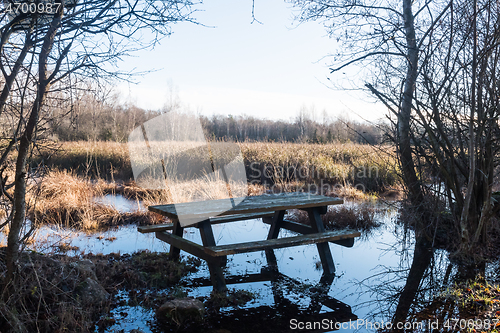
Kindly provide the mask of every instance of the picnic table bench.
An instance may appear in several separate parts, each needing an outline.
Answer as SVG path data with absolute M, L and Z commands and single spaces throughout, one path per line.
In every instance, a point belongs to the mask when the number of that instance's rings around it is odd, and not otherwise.
M 349 247 L 353 245 L 355 237 L 360 237 L 360 232 L 353 230 L 344 230 L 326 231 L 320 215 L 326 213 L 329 205 L 343 204 L 343 199 L 305 193 L 284 193 L 246 197 L 238 205 L 224 212 L 220 207 L 225 204 L 225 199 L 173 204 L 149 206 L 149 210 L 160 214 L 169 218 L 173 223 L 138 227 L 138 231 L 144 233 L 155 232 L 157 238 L 170 244 L 170 256 L 177 261 L 181 250 L 207 261 L 214 290 L 227 290 L 222 270 L 228 255 L 308 244 L 316 244 L 325 274 L 334 275 L 335 267 L 328 242 Z M 211 224 L 224 223 L 251 219 L 262 218 L 264 222 L 270 224 L 270 229 L 266 240 L 247 242 L 225 245 L 216 245 Z M 203 220 L 188 226 L 198 228 L 202 239 L 202 245 L 193 242 L 183 238 L 183 228 L 179 222 L 176 206 L 181 206 L 183 212 L 190 211 L 189 216 L 183 215 L 182 218 L 198 221 L 202 215 Z M 298 209 L 308 212 L 310 225 L 284 220 L 285 212 L 290 209 Z M 301 235 L 296 236 L 277 238 L 281 228 L 296 232 Z M 205 216 L 214 216 L 209 218 Z

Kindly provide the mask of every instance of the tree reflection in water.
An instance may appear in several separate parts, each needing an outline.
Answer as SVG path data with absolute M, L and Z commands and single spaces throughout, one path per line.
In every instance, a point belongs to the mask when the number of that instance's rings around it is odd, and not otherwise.
M 444 327 L 445 323 L 451 324 L 460 320 L 469 323 L 477 319 L 477 308 L 473 309 L 465 307 L 453 294 L 447 297 L 446 291 L 454 288 L 455 283 L 486 276 L 491 269 L 484 263 L 474 266 L 467 266 L 460 263 L 449 261 L 450 253 L 446 250 L 432 248 L 430 242 L 422 237 L 411 243 L 412 234 L 399 235 L 400 242 L 392 247 L 391 251 L 400 246 L 400 254 L 401 260 L 397 267 L 380 267 L 379 271 L 368 278 L 357 282 L 358 290 L 362 293 L 369 293 L 371 300 L 357 306 L 372 308 L 365 321 L 374 324 L 386 323 L 382 325 L 366 325 L 357 331 L 404 332 L 461 332 L 466 331 L 458 325 L 454 327 Z M 497 267 L 499 263 L 495 263 L 491 266 Z M 499 279 L 494 274 L 493 279 Z

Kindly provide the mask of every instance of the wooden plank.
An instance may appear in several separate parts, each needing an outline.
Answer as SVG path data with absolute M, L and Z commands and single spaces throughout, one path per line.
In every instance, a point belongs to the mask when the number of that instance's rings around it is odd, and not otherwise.
M 328 209 L 328 206 L 316 206 L 315 209 L 317 209 L 318 213 L 322 215 L 327 213 Z M 299 208 L 299 210 L 302 210 L 307 212 L 311 207 L 308 207 L 304 208 Z
M 171 234 L 167 232 L 156 232 L 156 237 L 161 240 L 173 246 L 191 254 L 207 261 L 210 261 L 214 259 L 213 256 L 211 256 L 204 251 L 204 247 L 198 244 L 178 236 Z
M 326 242 L 334 240 L 340 240 L 350 238 L 359 237 L 361 233 L 351 230 L 336 230 L 338 231 L 333 231 L 304 235 L 259 241 L 241 243 L 206 247 L 205 250 L 210 256 L 220 256 L 265 250 L 266 249 L 271 249 L 318 243 Z
M 347 239 L 340 240 L 334 241 L 332 241 L 330 242 L 344 247 L 353 247 L 354 243 L 354 238 L 351 238 Z
M 345 311 L 349 312 L 352 311 L 350 306 L 342 302 L 338 301 L 338 300 L 327 295 L 326 295 L 319 297 L 319 301 L 325 306 L 334 311 Z
M 275 194 L 245 197 L 236 207 L 228 209 L 228 199 L 213 200 L 165 205 L 148 206 L 149 210 L 171 218 L 177 217 L 176 206 L 184 211 L 188 211 L 191 213 L 182 215 L 183 220 L 190 220 L 203 219 L 207 216 L 216 216 L 265 212 L 292 209 L 303 209 L 321 206 L 335 205 L 343 203 L 343 199 L 305 193 L 291 193 Z M 238 201 L 239 198 L 234 201 Z
M 284 219 L 281 225 L 281 229 L 282 228 L 295 232 L 302 234 L 307 234 L 314 233 L 311 227 L 305 224 L 291 221 L 289 220 Z M 267 219 L 263 220 L 263 222 L 267 224 L 272 224 L 270 223 L 272 222 Z
M 141 233 L 161 232 L 163 231 L 172 230 L 174 226 L 174 224 L 172 223 L 166 223 L 164 224 L 151 225 L 143 226 L 139 226 L 137 227 L 137 231 Z
M 230 215 L 217 217 L 211 217 L 210 220 L 211 224 L 218 224 L 230 222 L 239 221 L 269 217 L 272 217 L 274 213 L 272 212 L 265 212 L 261 213 L 241 214 Z M 162 224 L 143 226 L 138 226 L 137 228 L 138 232 L 143 233 L 148 233 L 160 231 L 172 230 L 174 225 L 171 223 Z M 193 225 L 192 227 L 197 227 L 197 225 Z
M 297 233 L 304 234 L 309 234 L 314 233 L 314 232 L 311 227 L 302 223 L 295 222 L 287 220 L 283 220 L 280 227 Z M 347 239 L 331 241 L 329 242 L 346 247 L 352 247 L 354 244 L 354 238 L 349 238 Z M 267 219 L 263 219 L 263 222 L 267 224 L 271 224 L 270 220 L 266 218 Z
M 257 213 L 239 214 L 221 216 L 211 217 L 210 216 L 210 220 L 211 224 L 219 224 L 228 222 L 241 221 L 245 220 L 263 218 L 268 217 L 272 217 L 274 214 L 274 212 L 261 212 Z

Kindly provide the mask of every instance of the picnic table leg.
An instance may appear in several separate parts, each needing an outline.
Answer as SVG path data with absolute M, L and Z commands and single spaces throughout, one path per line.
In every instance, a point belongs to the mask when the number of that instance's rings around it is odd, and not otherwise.
M 274 251 L 271 249 L 266 249 L 265 253 L 268 264 L 268 268 L 273 275 L 273 277 L 271 281 L 271 285 L 275 304 L 280 304 L 283 300 L 283 294 L 281 290 L 280 286 L 278 282 L 278 274 L 279 276 L 277 260 Z M 267 239 L 274 239 L 278 238 L 279 233 L 284 216 L 285 212 L 284 210 L 280 211 L 275 212 L 270 224 L 270 228 Z
M 276 211 L 273 216 L 270 229 L 268 234 L 268 238 L 266 239 L 274 239 L 278 238 L 279 233 L 283 219 L 285 214 L 284 210 L 280 211 Z
M 335 277 L 335 276 L 330 275 L 326 274 L 322 274 L 322 275 L 318 284 L 317 285 L 323 294 L 327 295 L 329 290 L 330 289 L 332 284 Z
M 227 289 L 223 273 L 221 262 L 223 259 L 215 257 L 207 262 L 209 268 L 212 284 L 215 291 L 227 291 Z M 215 246 L 216 244 L 211 225 L 210 220 L 206 220 L 198 223 L 198 225 L 202 240 L 204 246 Z
M 176 219 L 172 221 L 173 223 L 173 227 L 172 234 L 181 237 L 183 237 L 183 229 L 184 229 L 180 224 L 178 220 L 179 219 Z M 170 258 L 174 261 L 178 261 L 180 256 L 180 249 L 171 245 L 170 246 Z
M 323 268 L 325 274 L 335 274 L 335 267 L 332 255 L 329 246 L 329 242 L 323 243 L 316 243 L 317 247 Z M 320 212 L 326 212 L 324 207 L 316 207 L 307 210 L 311 226 L 314 232 L 317 233 L 324 232 L 325 230 L 320 214 Z
M 274 272 L 278 272 L 278 268 L 277 259 L 273 249 L 266 249 L 265 252 L 265 254 L 267 262 L 267 266 L 270 270 Z
M 282 287 L 280 282 L 281 278 L 278 268 L 277 260 L 273 249 L 265 249 L 265 253 L 267 261 L 267 266 L 262 269 L 269 273 L 270 273 L 270 277 L 271 287 L 275 304 L 277 306 L 283 302 L 284 298 L 283 292 L 281 287 Z
M 323 306 L 322 302 L 329 297 L 328 292 L 334 280 L 335 276 L 331 274 L 327 274 L 323 273 L 321 279 L 315 287 L 315 292 L 311 296 L 311 302 L 307 310 L 311 313 L 318 314 Z

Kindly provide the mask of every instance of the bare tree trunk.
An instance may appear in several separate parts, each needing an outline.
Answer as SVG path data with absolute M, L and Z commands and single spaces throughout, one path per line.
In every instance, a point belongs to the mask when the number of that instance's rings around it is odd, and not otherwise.
M 433 256 L 433 252 L 431 246 L 423 236 L 416 239 L 416 240 L 412 263 L 406 281 L 405 285 L 401 293 L 395 312 L 393 319 L 394 327 L 393 332 L 403 332 L 402 329 L 397 328 L 396 323 L 406 321 L 409 311 L 417 293 L 424 274 L 431 262 Z
M 6 255 L 6 261 L 7 273 L 4 282 L 4 293 L 8 290 L 8 286 L 14 277 L 15 269 L 19 254 L 20 240 L 20 233 L 25 220 L 26 210 L 26 168 L 29 151 L 38 121 L 40 112 L 42 106 L 52 77 L 57 72 L 58 68 L 54 69 L 51 77 L 48 77 L 48 60 L 53 44 L 56 33 L 60 25 L 63 12 L 62 5 L 58 13 L 52 21 L 50 27 L 45 35 L 39 56 L 38 71 L 37 95 L 32 107 L 28 122 L 23 134 L 20 139 L 19 148 L 16 164 L 14 187 L 14 212 L 8 236 Z M 64 51 L 62 56 L 65 56 Z
M 29 150 L 33 137 L 34 130 L 38 121 L 38 116 L 47 88 L 45 84 L 41 84 L 37 93 L 37 97 L 33 106 L 26 130 L 20 140 L 18 155 L 16 162 L 14 198 L 14 213 L 9 232 L 6 256 L 7 273 L 5 283 L 6 286 L 12 279 L 14 275 L 16 262 L 18 258 L 20 242 L 20 232 L 25 220 L 26 206 L 25 196 L 26 194 L 26 167 Z
M 418 206 L 422 205 L 423 197 L 419 181 L 416 174 L 414 162 L 412 156 L 410 129 L 410 125 L 413 94 L 415 90 L 416 84 L 418 64 L 418 50 L 416 40 L 414 24 L 414 19 L 412 11 L 412 0 L 403 0 L 403 14 L 405 31 L 407 46 L 407 60 L 408 66 L 405 80 L 402 100 L 400 109 L 398 115 L 398 147 L 403 176 L 409 192 L 409 197 L 412 204 Z
M 476 151 L 474 127 L 474 120 L 476 105 L 477 57 L 477 1 L 474 0 L 473 7 L 474 5 L 473 24 L 473 35 L 474 41 L 473 52 L 472 75 L 471 98 L 469 129 L 469 172 L 468 181 L 464 204 L 461 215 L 460 223 L 461 239 L 463 245 L 468 245 L 470 242 L 468 229 L 470 205 L 475 182 L 476 162 Z

